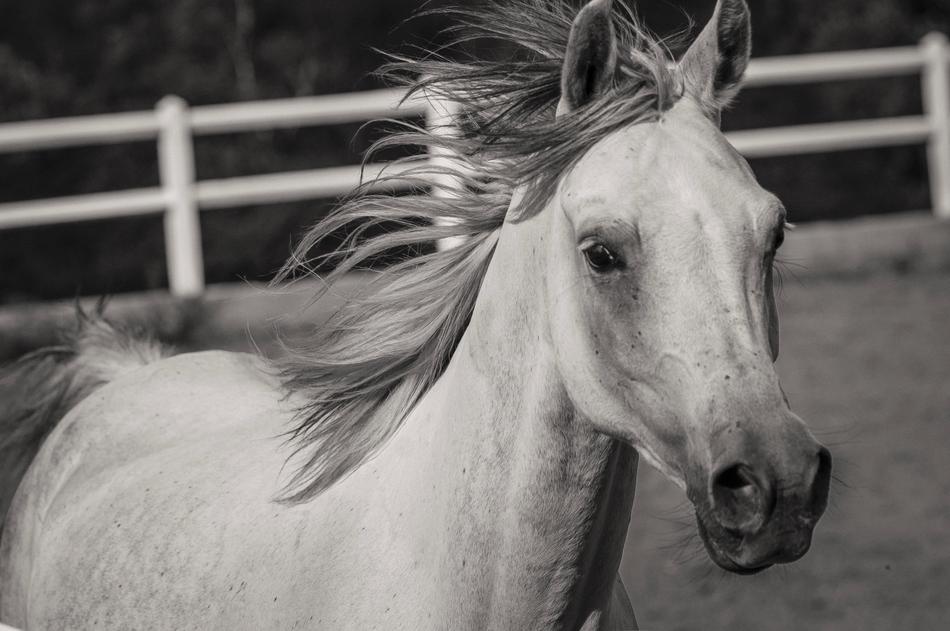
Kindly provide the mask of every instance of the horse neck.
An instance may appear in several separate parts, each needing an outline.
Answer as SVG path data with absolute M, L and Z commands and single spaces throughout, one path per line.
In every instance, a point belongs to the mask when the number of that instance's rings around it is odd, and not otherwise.
M 543 293 L 543 237 L 549 212 L 545 211 L 529 220 L 504 226 L 468 328 L 446 372 L 420 407 L 424 417 L 434 420 L 424 431 L 440 434 L 438 474 L 442 484 L 442 526 L 452 533 L 451 550 L 444 551 L 445 573 L 463 594 L 476 594 L 471 607 L 482 607 L 482 628 L 532 628 L 541 621 L 577 629 L 593 611 L 604 609 L 616 576 L 633 500 L 637 459 L 633 449 L 593 431 L 576 413 L 564 391 L 554 361 Z

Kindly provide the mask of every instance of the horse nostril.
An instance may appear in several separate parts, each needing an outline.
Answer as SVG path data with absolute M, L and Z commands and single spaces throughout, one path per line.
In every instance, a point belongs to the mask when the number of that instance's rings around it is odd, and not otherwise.
M 721 469 L 713 478 L 711 490 L 713 513 L 718 522 L 725 528 L 743 534 L 751 534 L 759 530 L 768 519 L 772 506 L 771 489 L 760 478 L 750 466 L 739 463 Z
M 729 467 L 719 473 L 714 483 L 716 486 L 733 491 L 738 490 L 747 486 L 754 486 L 754 482 L 752 482 L 747 472 L 747 467 L 742 464 L 737 464 Z
M 818 454 L 818 464 L 811 488 L 811 512 L 817 518 L 823 513 L 827 505 L 830 487 L 830 483 L 832 467 L 832 458 L 829 450 L 824 447 L 820 447 Z

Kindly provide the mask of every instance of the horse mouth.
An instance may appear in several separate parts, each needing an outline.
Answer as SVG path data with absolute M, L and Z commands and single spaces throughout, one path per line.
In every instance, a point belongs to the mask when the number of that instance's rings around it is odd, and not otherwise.
M 720 568 L 731 573 L 743 576 L 751 576 L 762 572 L 772 567 L 777 562 L 770 559 L 765 560 L 759 563 L 749 564 L 742 563 L 735 559 L 738 554 L 727 552 L 724 548 L 723 544 L 709 534 L 701 519 L 697 519 L 698 530 L 707 552 L 712 561 Z M 742 544 L 741 537 L 731 538 L 729 543 L 738 550 Z M 781 562 L 788 562 L 796 559 L 789 559 Z M 797 558 L 803 555 L 803 551 Z
M 726 557 L 710 555 L 714 562 L 721 568 L 731 573 L 743 576 L 751 576 L 762 572 L 772 567 L 774 563 L 767 563 L 762 565 L 751 567 L 743 566 Z

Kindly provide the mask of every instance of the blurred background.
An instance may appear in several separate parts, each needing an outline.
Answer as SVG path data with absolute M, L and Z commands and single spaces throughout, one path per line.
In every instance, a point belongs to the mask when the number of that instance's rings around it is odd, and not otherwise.
M 412 53 L 413 47 L 437 45 L 448 19 L 437 15 L 405 21 L 422 7 L 419 0 L 361 0 L 350 2 L 319 0 L 0 0 L 0 122 L 152 109 L 161 97 L 172 93 L 195 105 L 345 92 L 383 87 L 372 73 L 384 59 L 376 49 Z M 90 294 L 126 292 L 167 286 L 161 219 L 156 216 L 0 231 L 0 304 Z M 761 159 L 753 164 L 761 182 L 784 200 L 795 223 L 929 208 L 925 148 L 921 145 L 830 154 Z M 950 0 L 752 0 L 755 56 L 770 56 L 917 44 L 924 33 L 950 30 Z M 154 141 L 0 155 L 0 203 L 156 185 L 159 176 Z M 920 113 L 922 106 L 918 76 L 750 89 L 726 116 L 725 127 L 732 130 Z M 203 179 L 354 163 L 380 129 L 371 127 L 358 134 L 360 123 L 200 138 L 195 145 L 198 179 Z M 229 283 L 239 277 L 266 280 L 287 256 L 291 237 L 327 211 L 327 203 L 310 202 L 223 210 L 201 215 L 206 280 Z M 712 0 L 643 0 L 635 5 L 646 23 L 660 35 L 688 29 L 690 17 L 701 26 L 712 12 Z M 446 4 L 443 0 L 432 0 L 429 9 Z
M 752 159 L 751 164 L 762 184 L 782 198 L 799 229 L 789 238 L 778 307 L 783 317 L 781 375 L 792 404 L 833 450 L 838 477 L 832 508 L 819 526 L 812 552 L 795 565 L 750 578 L 727 576 L 713 569 L 690 534 L 696 531 L 681 493 L 644 466 L 622 572 L 645 629 L 939 629 L 950 615 L 950 470 L 945 463 L 950 437 L 950 235 L 947 221 L 933 218 L 926 144 L 905 143 L 890 147 Z M 436 14 L 405 21 L 423 6 L 418 0 L 0 0 L 0 123 L 150 109 L 165 95 L 179 95 L 192 106 L 369 90 L 384 87 L 372 72 L 384 59 L 378 50 L 406 53 L 440 44 L 447 19 Z M 248 329 L 267 350 L 271 318 L 300 306 L 294 297 L 256 299 L 240 289 L 242 281 L 267 281 L 285 259 L 295 238 L 333 206 L 329 199 L 218 210 L 200 214 L 205 278 L 212 285 L 203 300 L 169 303 L 162 218 L 156 215 L 0 230 L 0 361 L 46 342 L 76 296 L 129 294 L 115 301 L 118 312 L 150 320 L 163 337 L 185 348 L 250 348 Z M 754 57 L 914 46 L 929 32 L 950 33 L 950 0 L 751 0 Z M 924 107 L 920 74 L 748 89 L 724 118 L 730 131 L 920 114 Z M 0 153 L 0 203 L 159 185 L 155 140 L 101 146 Z M 355 123 L 197 138 L 195 156 L 198 180 L 352 164 L 385 127 Z M 640 0 L 636 9 L 653 31 L 667 35 L 706 22 L 714 0 Z M 322 316 L 312 312 L 299 318 L 310 324 Z

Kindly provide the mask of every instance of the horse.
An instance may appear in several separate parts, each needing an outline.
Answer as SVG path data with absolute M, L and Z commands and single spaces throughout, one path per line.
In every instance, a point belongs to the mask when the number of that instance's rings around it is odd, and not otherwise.
M 512 0 L 480 14 L 459 8 L 465 35 L 500 39 L 512 52 L 499 59 L 394 58 L 385 70 L 410 84 L 410 92 L 459 104 L 451 132 L 407 123 L 379 144 L 437 150 L 447 158 L 381 176 L 411 182 L 415 195 L 359 190 L 305 236 L 280 276 L 285 280 L 331 268 L 327 285 L 387 253 L 417 250 L 392 262 L 328 321 L 289 346 L 281 358 L 213 351 L 175 355 L 88 314 L 57 350 L 36 353 L 16 366 L 18 402 L 7 413 L 38 448 L 8 507 L 0 552 L 0 620 L 29 629 L 103 628 L 234 629 L 632 629 L 638 623 L 618 571 L 641 457 L 682 489 L 695 509 L 697 530 L 712 561 L 728 572 L 749 575 L 805 555 L 828 499 L 832 457 L 791 410 L 773 366 L 780 349 L 772 267 L 786 227 L 786 212 L 720 132 L 720 114 L 738 91 L 750 54 L 749 10 L 744 0 L 718 0 L 711 20 L 681 57 L 645 29 L 628 8 L 594 0 L 577 11 L 560 0 Z M 328 254 L 310 255 L 319 243 L 349 228 Z M 424 244 L 460 236 L 456 247 L 436 250 Z

